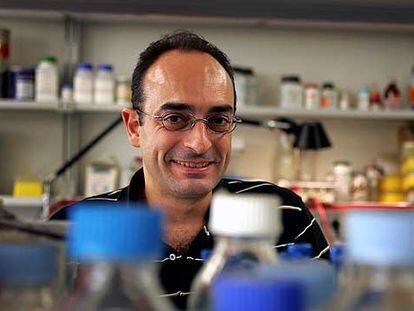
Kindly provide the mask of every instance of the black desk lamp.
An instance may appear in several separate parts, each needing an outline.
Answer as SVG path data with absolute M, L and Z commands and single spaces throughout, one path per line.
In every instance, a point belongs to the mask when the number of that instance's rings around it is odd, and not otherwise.
M 311 180 L 315 180 L 316 176 L 317 166 L 317 155 L 319 150 L 327 148 L 332 146 L 327 134 L 322 124 L 323 123 L 312 121 L 314 122 L 305 122 L 300 125 L 294 142 L 293 147 L 299 150 L 299 179 L 307 181 Z

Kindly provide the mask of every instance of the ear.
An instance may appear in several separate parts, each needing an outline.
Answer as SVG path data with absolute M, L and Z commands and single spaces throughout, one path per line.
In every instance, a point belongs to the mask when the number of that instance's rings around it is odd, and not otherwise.
M 129 108 L 125 108 L 123 109 L 122 110 L 122 116 L 124 124 L 126 128 L 127 133 L 130 144 L 135 147 L 140 147 L 139 138 L 140 137 L 139 132 L 139 127 L 140 125 L 138 116 L 135 110 Z

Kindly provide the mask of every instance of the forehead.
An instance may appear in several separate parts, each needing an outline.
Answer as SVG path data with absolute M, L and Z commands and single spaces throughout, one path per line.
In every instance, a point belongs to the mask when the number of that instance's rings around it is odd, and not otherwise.
M 152 64 L 145 75 L 143 89 L 144 89 L 145 105 L 146 110 L 154 111 L 166 103 L 183 103 L 192 106 L 194 110 L 209 110 L 212 106 L 233 105 L 234 100 L 233 87 L 230 77 L 220 63 L 207 53 L 172 50 L 164 54 Z

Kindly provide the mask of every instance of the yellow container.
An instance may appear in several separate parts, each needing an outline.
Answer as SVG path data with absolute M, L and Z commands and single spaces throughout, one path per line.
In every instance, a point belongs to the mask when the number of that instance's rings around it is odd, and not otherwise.
M 402 181 L 400 176 L 387 176 L 383 178 L 380 183 L 380 188 L 381 192 L 401 192 L 402 190 Z
M 406 158 L 405 158 L 402 164 L 402 166 L 401 171 L 403 175 L 408 174 L 406 173 L 414 172 L 414 156 L 410 156 Z
M 414 188 L 414 172 L 413 172 L 409 174 L 405 175 L 402 181 L 402 187 L 405 192 L 412 188 Z
M 19 180 L 14 183 L 13 192 L 13 196 L 18 197 L 39 197 L 42 195 L 43 191 L 43 186 L 41 182 L 40 181 L 32 180 L 33 181 L 25 180 Z
M 382 203 L 396 203 L 405 202 L 405 198 L 406 199 L 403 193 L 393 192 L 389 192 L 387 193 L 382 193 L 380 196 L 379 201 Z

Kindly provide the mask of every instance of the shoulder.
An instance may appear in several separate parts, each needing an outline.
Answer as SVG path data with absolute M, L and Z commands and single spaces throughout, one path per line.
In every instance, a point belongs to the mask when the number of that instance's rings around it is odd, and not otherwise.
M 258 193 L 273 194 L 279 196 L 282 205 L 292 206 L 303 205 L 301 198 L 291 190 L 278 186 L 270 182 L 257 180 L 247 180 L 235 179 L 223 178 L 219 184 L 218 189 L 224 189 L 230 192 L 235 194 L 248 193 Z
M 128 187 L 117 189 L 117 190 L 101 194 L 90 197 L 85 198 L 80 201 L 60 208 L 52 214 L 49 218 L 49 220 L 67 220 L 68 216 L 68 210 L 79 204 L 87 202 L 93 202 L 103 204 L 112 204 L 116 202 L 121 202 L 125 194 L 128 190 Z

